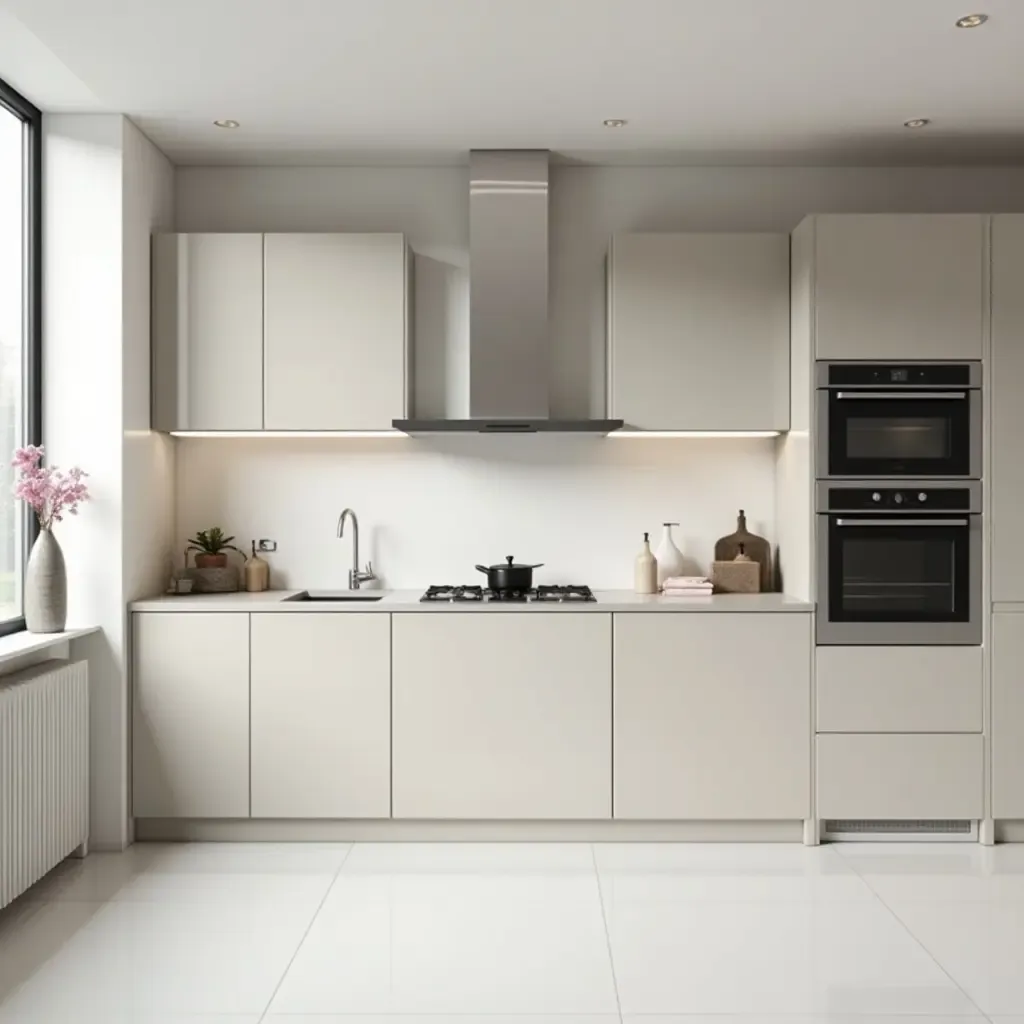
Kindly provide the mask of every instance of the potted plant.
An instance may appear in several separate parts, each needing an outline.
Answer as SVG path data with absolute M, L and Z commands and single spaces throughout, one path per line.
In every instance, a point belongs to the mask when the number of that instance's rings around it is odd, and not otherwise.
M 227 556 L 225 552 L 229 550 L 241 553 L 240 549 L 231 543 L 235 536 L 225 536 L 223 530 L 219 527 L 214 527 L 208 530 L 200 531 L 193 537 L 189 539 L 186 551 L 195 552 L 195 566 L 202 569 L 225 568 L 227 564 Z

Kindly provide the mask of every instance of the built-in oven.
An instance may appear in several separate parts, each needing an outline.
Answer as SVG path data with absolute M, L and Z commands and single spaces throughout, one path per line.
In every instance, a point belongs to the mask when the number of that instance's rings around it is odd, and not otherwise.
M 905 477 L 924 478 L 981 478 L 982 454 L 981 363 L 896 363 L 818 362 L 817 367 L 817 475 L 818 479 Z
M 866 481 L 820 481 L 817 485 L 817 554 L 818 578 L 816 639 L 818 644 L 923 645 L 979 645 L 982 640 L 982 523 L 980 482 L 925 481 L 896 485 L 890 480 Z

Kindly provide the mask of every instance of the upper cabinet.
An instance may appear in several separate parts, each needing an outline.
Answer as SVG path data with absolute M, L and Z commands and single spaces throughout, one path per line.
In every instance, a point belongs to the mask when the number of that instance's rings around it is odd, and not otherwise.
M 819 359 L 881 360 L 949 360 L 982 358 L 985 303 L 985 218 L 979 215 L 855 214 L 814 216 L 814 250 L 815 356 Z
M 166 431 L 297 430 L 353 431 L 390 430 L 392 419 L 407 415 L 410 257 L 404 236 L 397 234 L 166 234 L 153 237 L 153 428 Z
M 609 258 L 608 298 L 609 416 L 625 419 L 627 429 L 672 430 L 786 430 L 789 426 L 789 237 L 781 234 L 625 234 L 614 237 Z
M 393 419 L 407 415 L 408 258 L 404 237 L 399 234 L 269 234 L 265 236 L 265 428 L 271 430 L 391 430 Z
M 152 270 L 152 427 L 158 430 L 260 430 L 263 425 L 263 236 L 259 234 L 162 234 L 153 236 Z
M 996 215 L 992 224 L 992 353 L 988 377 L 992 416 L 990 525 L 993 557 L 991 561 L 992 601 L 1024 602 L 1024 554 L 1019 541 L 1020 510 L 1024 501 L 1024 462 L 1020 455 L 1021 440 L 1024 436 L 1024 277 L 1024 215 Z

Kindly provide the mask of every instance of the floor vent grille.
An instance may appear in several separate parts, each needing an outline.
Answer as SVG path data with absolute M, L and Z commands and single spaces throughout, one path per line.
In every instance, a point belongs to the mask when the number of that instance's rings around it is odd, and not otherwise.
M 969 820 L 896 820 L 838 819 L 823 822 L 822 839 L 832 841 L 939 841 L 943 842 L 956 841 L 972 842 L 977 840 L 977 822 Z

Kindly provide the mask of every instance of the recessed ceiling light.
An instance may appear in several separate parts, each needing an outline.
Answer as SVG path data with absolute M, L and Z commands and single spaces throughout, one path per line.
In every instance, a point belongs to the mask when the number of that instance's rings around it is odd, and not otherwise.
M 955 24 L 959 28 L 974 28 L 979 27 L 985 23 L 989 18 L 988 14 L 980 13 L 975 13 L 964 16 L 958 19 Z
M 610 118 L 603 121 L 603 126 L 610 128 L 620 128 L 626 126 L 628 122 L 626 119 Z
M 213 122 L 216 127 L 226 129 L 236 129 L 240 127 L 240 123 L 238 121 L 231 119 L 220 119 Z
M 930 119 L 926 118 L 913 118 L 904 122 L 904 127 L 913 129 L 916 128 L 922 128 L 930 124 Z

